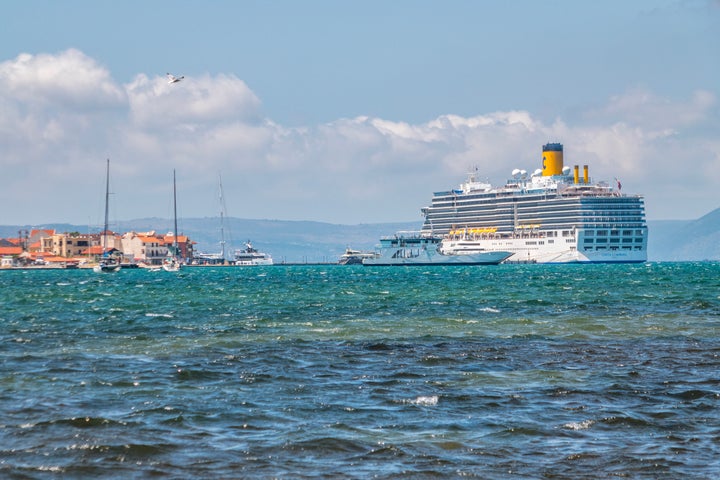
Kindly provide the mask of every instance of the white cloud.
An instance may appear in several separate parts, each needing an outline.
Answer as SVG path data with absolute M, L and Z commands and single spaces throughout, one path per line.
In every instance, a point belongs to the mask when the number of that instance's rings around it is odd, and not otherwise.
M 717 207 L 719 202 L 713 198 L 712 187 L 714 176 L 702 175 L 698 172 L 720 171 L 718 143 L 711 132 L 720 127 L 715 93 L 702 90 L 691 92 L 688 100 L 680 101 L 663 98 L 649 91 L 636 89 L 611 98 L 605 107 L 586 113 L 584 123 L 567 133 L 579 139 L 583 153 L 591 158 L 594 164 L 606 171 L 616 170 L 618 176 L 624 176 L 640 187 L 650 198 L 649 205 L 654 200 L 674 217 L 685 217 L 683 209 L 697 213 Z M 705 191 L 706 205 L 683 203 L 682 195 L 690 198 L 699 192 Z M 671 190 L 676 191 L 679 195 L 663 195 Z
M 165 77 L 155 77 L 151 79 L 142 73 L 136 77 L 126 88 L 130 104 L 131 118 L 139 128 L 173 128 L 188 131 L 202 130 L 224 122 L 240 121 L 257 123 L 260 118 L 260 101 L 243 81 L 232 75 L 222 75 L 211 77 L 207 75 L 185 79 L 181 82 L 169 84 Z
M 103 142 L 108 127 L 114 129 L 117 122 L 117 114 L 123 112 L 127 101 L 124 90 L 113 81 L 108 71 L 81 52 L 71 49 L 58 54 L 20 55 L 14 59 L 0 63 L 0 105 L 3 113 L 0 117 L 0 136 L 2 160 L 5 165 L 25 165 L 37 167 L 62 161 L 63 157 L 75 159 L 93 148 L 94 144 Z
M 682 102 L 664 98 L 644 89 L 636 89 L 620 95 L 613 96 L 607 106 L 591 114 L 591 118 L 606 119 L 615 119 L 657 130 L 664 130 L 692 125 L 706 120 L 717 104 L 717 98 L 712 92 L 701 90 L 693 92 L 691 98 L 687 101 Z
M 48 54 L 33 55 L 21 54 L 13 60 L 0 63 L 0 81 L 4 89 L 3 94 L 12 97 L 29 109 L 55 107 L 72 110 L 112 108 L 125 103 L 124 91 L 113 82 L 108 71 L 78 50 L 70 49 L 56 55 Z
M 625 190 L 645 193 L 650 214 L 656 218 L 693 218 L 719 206 L 713 178 L 720 167 L 720 145 L 716 133 L 719 122 L 716 95 L 708 91 L 689 92 L 686 101 L 666 99 L 650 91 L 632 90 L 610 98 L 605 106 L 585 112 L 577 122 L 559 118 L 548 124 L 526 110 L 499 111 L 468 117 L 445 115 L 416 124 L 363 116 L 301 127 L 284 127 L 263 116 L 260 100 L 243 81 L 232 75 L 188 75 L 181 83 L 169 85 L 164 77 L 139 74 L 130 83 L 120 86 L 98 62 L 73 49 L 56 54 L 24 55 L 0 64 L 0 161 L 5 179 L 0 201 L 15 208 L 4 211 L 3 223 L 62 221 L 81 223 L 99 211 L 89 199 L 99 198 L 105 158 L 111 156 L 119 219 L 167 215 L 167 195 L 172 169 L 178 169 L 181 208 L 186 216 L 212 216 L 216 210 L 213 200 L 218 172 L 222 172 L 231 215 L 254 218 L 303 219 L 351 223 L 420 219 L 418 210 L 429 202 L 433 191 L 452 188 L 464 180 L 465 172 L 475 166 L 494 183 L 503 183 L 513 168 L 538 169 L 544 142 L 564 142 L 566 164 L 589 164 L 593 178 L 608 180 L 621 176 Z

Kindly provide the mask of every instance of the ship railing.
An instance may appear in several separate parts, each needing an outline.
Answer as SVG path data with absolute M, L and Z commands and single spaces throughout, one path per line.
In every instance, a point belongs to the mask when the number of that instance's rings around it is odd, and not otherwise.
M 382 240 L 403 239 L 413 239 L 418 238 L 429 239 L 434 238 L 439 236 L 437 235 L 421 231 L 397 231 L 395 234 L 381 237 Z
M 495 238 L 499 235 L 496 227 L 486 227 L 482 228 L 474 227 L 465 227 L 461 228 L 451 228 L 447 235 L 444 237 L 453 240 L 474 240 Z

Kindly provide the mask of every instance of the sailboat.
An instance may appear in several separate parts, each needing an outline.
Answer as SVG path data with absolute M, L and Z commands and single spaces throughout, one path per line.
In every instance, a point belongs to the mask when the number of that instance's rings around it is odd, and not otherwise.
M 109 159 L 107 159 L 106 176 L 105 214 L 104 217 L 104 226 L 101 239 L 102 251 L 102 256 L 98 264 L 93 267 L 93 270 L 98 273 L 105 272 L 115 272 L 119 271 L 121 267 L 119 262 L 116 259 L 109 256 L 107 250 L 107 241 L 109 214 Z
M 255 249 L 249 239 L 245 244 L 245 249 L 235 249 L 231 260 L 225 257 L 230 256 L 226 251 L 224 220 L 226 212 L 222 186 L 222 180 L 220 177 L 220 201 L 221 205 L 220 218 L 221 248 L 221 253 L 200 253 L 196 255 L 196 259 L 207 264 L 222 264 L 240 266 L 274 265 L 271 255 L 259 251 Z
M 223 194 L 222 177 L 219 175 L 219 189 L 220 211 L 220 253 L 205 253 L 199 252 L 193 257 L 200 262 L 205 264 L 220 265 L 227 263 L 226 252 L 225 229 L 224 223 L 225 213 L 225 203 Z
M 179 252 L 178 242 L 177 218 L 176 186 L 175 170 L 173 170 L 173 196 L 174 218 L 174 223 L 173 242 L 172 251 L 169 251 L 167 256 L 164 261 L 162 266 L 163 270 L 170 272 L 177 272 L 180 268 L 180 262 L 177 256 Z

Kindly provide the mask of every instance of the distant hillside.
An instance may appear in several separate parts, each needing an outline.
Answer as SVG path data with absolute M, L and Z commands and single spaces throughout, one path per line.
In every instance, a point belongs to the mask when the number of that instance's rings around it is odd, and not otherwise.
M 696 220 L 686 221 L 660 221 L 648 222 L 649 230 L 649 260 L 656 261 L 687 261 L 720 260 L 720 207 Z
M 376 224 L 342 225 L 308 221 L 257 220 L 233 218 L 226 218 L 224 223 L 227 248 L 231 249 L 242 248 L 245 241 L 251 240 L 257 249 L 270 253 L 277 262 L 334 262 L 349 247 L 362 250 L 372 250 L 381 236 L 390 235 L 400 230 L 420 230 L 422 221 Z M 720 207 L 697 220 L 685 221 L 648 221 L 649 233 L 648 260 L 653 261 L 685 261 L 720 260 Z M 180 220 L 178 229 L 197 243 L 197 251 L 216 252 L 220 249 L 220 222 L 218 217 Z M 172 221 L 168 219 L 147 218 L 121 222 L 110 227 L 117 232 L 154 230 L 160 233 L 172 231 Z M 88 232 L 88 227 L 68 224 L 49 224 L 33 226 L 0 226 L 0 238 L 17 237 L 20 229 L 46 228 L 64 232 Z

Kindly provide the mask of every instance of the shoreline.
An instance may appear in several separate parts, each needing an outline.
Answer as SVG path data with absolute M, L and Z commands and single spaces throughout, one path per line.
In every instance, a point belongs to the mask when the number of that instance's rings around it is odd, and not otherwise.
M 327 266 L 338 265 L 345 266 L 335 262 L 285 262 L 269 265 L 182 265 L 182 268 L 246 268 L 269 267 L 294 266 Z M 26 266 L 12 267 L 0 267 L 0 271 L 25 270 L 92 270 L 93 264 L 73 267 L 49 265 Z M 123 265 L 120 270 L 150 270 L 152 267 L 143 267 L 136 265 Z

